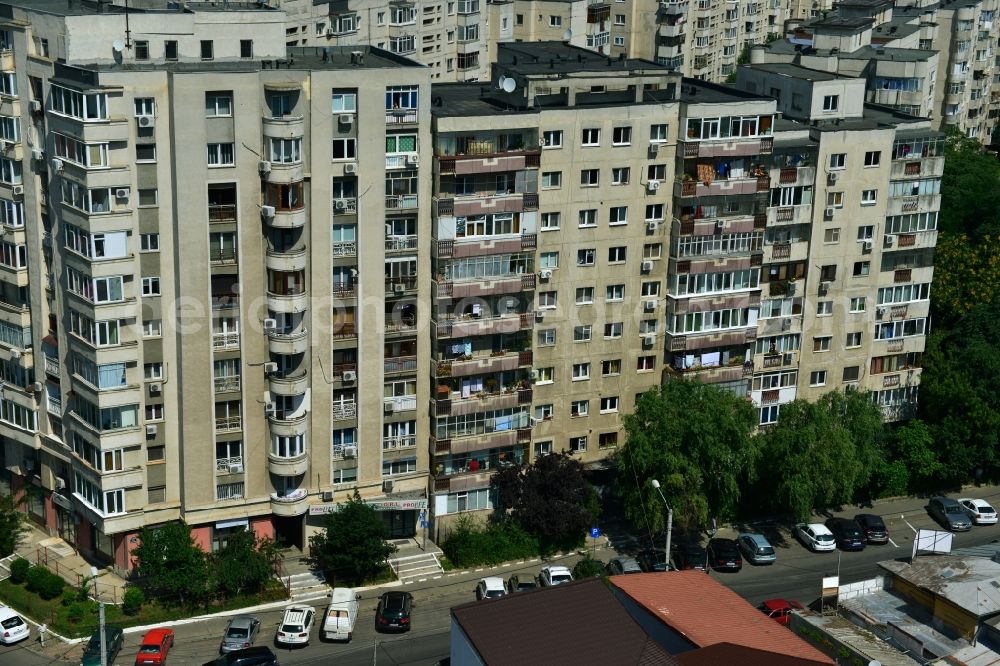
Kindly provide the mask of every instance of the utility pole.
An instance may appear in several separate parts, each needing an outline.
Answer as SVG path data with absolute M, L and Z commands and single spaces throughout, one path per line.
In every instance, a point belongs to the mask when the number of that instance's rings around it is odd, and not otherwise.
M 94 582 L 94 595 L 99 604 L 99 627 L 100 649 L 100 662 L 101 666 L 108 666 L 107 659 L 107 651 L 105 625 L 105 609 L 104 602 L 99 599 L 97 578 L 99 573 L 96 567 L 91 566 L 91 572 Z
M 669 570 L 672 526 L 673 513 L 672 509 L 667 503 L 665 497 L 662 492 L 660 483 L 656 478 L 649 481 L 659 494 L 668 513 L 667 518 L 666 539 L 665 548 L 666 546 L 665 557 L 665 570 Z

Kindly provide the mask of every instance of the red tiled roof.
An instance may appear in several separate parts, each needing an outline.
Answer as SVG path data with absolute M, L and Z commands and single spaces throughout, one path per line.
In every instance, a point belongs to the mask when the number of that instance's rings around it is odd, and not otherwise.
M 694 570 L 612 576 L 610 582 L 657 618 L 699 647 L 728 643 L 799 658 L 820 664 L 833 664 L 832 660 L 783 626 L 766 616 L 733 591 L 702 572 Z
M 721 664 L 739 664 L 739 666 L 812 666 L 817 663 L 812 659 L 808 659 L 780 654 L 772 651 L 765 651 L 747 647 L 734 645 L 730 643 L 717 643 L 713 645 L 683 653 L 676 657 L 682 666 L 717 666 Z

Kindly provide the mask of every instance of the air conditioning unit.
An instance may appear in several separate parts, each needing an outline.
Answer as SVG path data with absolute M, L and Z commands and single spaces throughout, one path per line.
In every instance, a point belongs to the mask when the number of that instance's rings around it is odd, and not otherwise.
M 530 372 L 530 378 L 532 381 L 536 381 L 538 379 L 539 375 L 538 371 L 536 369 L 532 369 Z
M 535 320 L 540 322 L 544 320 L 544 318 L 545 314 L 543 310 L 536 310 L 534 314 L 535 314 Z
M 158 382 L 152 382 L 148 384 L 148 390 L 151 395 L 156 395 L 162 393 L 162 383 Z
M 347 208 L 347 201 L 344 199 L 334 199 L 334 207 L 336 211 L 341 212 L 345 211 Z
M 277 328 L 277 323 L 276 319 L 271 318 L 267 318 L 263 320 L 263 329 L 266 331 L 272 331 Z
M 876 309 L 876 319 L 880 320 L 884 317 L 886 313 L 886 309 L 882 307 L 880 307 Z
M 834 210 L 836 210 L 832 207 L 828 207 L 824 209 L 824 218 L 827 219 L 832 219 L 834 215 Z
M 344 174 L 357 174 L 357 163 L 351 162 L 344 165 Z
M 826 295 L 829 289 L 830 283 L 829 281 L 821 281 L 819 285 L 818 291 L 819 295 Z
M 266 375 L 275 374 L 278 370 L 278 364 L 275 362 L 264 362 L 263 365 L 263 370 Z
M 719 220 L 716 220 L 715 227 L 717 231 L 721 231 L 726 229 L 727 225 L 726 221 L 721 219 L 717 219 Z
M 146 437 L 151 437 L 156 436 L 159 427 L 155 424 L 150 424 L 145 426 Z
M 357 455 L 357 446 L 352 445 L 343 447 L 343 458 L 355 458 Z
M 62 159 L 56 158 L 51 159 L 51 167 L 53 171 L 57 173 L 62 171 L 64 164 Z
M 388 402 L 384 402 L 384 414 L 392 414 L 394 411 L 394 402 L 390 401 Z
M 233 474 L 244 473 L 244 468 L 242 464 L 232 464 L 228 466 L 228 473 Z
M 12 194 L 15 196 L 23 196 L 24 188 L 23 184 L 12 185 Z
M 342 377 L 343 382 L 355 382 L 357 379 L 357 375 L 356 371 L 352 371 L 348 370 L 343 372 Z
M 886 234 L 884 237 L 884 246 L 889 247 L 893 246 L 894 242 L 894 235 L 890 234 Z
M 155 117 L 151 115 L 141 115 L 137 117 L 137 122 L 139 127 L 146 128 L 151 128 L 155 127 Z
M 406 288 L 404 284 L 393 284 L 392 289 L 394 294 L 402 294 L 405 292 Z
M 352 125 L 354 122 L 354 114 L 340 114 L 338 118 L 339 124 L 346 125 Z
M 260 161 L 258 165 L 258 169 L 261 174 L 265 174 L 270 173 L 272 166 L 270 161 Z
M 656 342 L 656 338 L 655 334 L 647 334 L 642 336 L 642 344 L 646 347 L 653 347 Z
M 657 300 L 645 300 L 643 303 L 644 310 L 648 312 L 656 310 L 657 305 Z
M 273 219 L 275 215 L 275 206 L 263 205 L 261 207 L 261 216 L 265 219 Z
M 839 173 L 835 172 L 829 172 L 828 175 L 828 183 L 832 185 L 837 183 L 839 177 Z
M 37 100 L 31 100 L 29 103 L 29 108 L 30 112 L 38 114 L 43 112 L 43 107 L 41 101 Z
M 321 494 L 322 501 L 328 502 L 333 500 L 334 496 L 333 491 L 323 491 Z
M 394 485 L 392 480 L 384 480 L 382 483 L 382 489 L 383 493 L 391 493 L 393 490 L 393 485 Z
M 28 387 L 30 391 L 36 393 L 41 393 L 44 389 L 44 385 L 40 382 L 34 382 Z
M 65 479 L 61 477 L 55 477 L 55 484 L 57 490 L 63 490 L 67 487 L 67 483 Z
M 648 221 L 647 224 L 647 231 L 651 233 L 656 231 L 658 225 L 656 221 Z
M 412 153 L 407 155 L 406 161 L 408 165 L 413 166 L 419 166 L 419 154 L 415 153 Z
M 127 200 L 129 197 L 129 189 L 125 188 L 117 188 L 115 191 L 115 195 L 116 199 L 123 200 Z
M 544 269 L 539 272 L 539 278 L 542 280 L 547 280 L 551 279 L 552 275 L 552 270 L 548 269 Z
M 332 27 L 328 27 L 326 30 L 326 35 L 327 37 L 331 37 L 337 35 L 337 34 L 336 30 Z
M 265 402 L 264 404 L 265 414 L 270 417 L 276 413 L 276 404 L 272 402 Z
M 641 262 L 641 271 L 644 273 L 648 273 L 652 271 L 653 267 L 653 262 L 649 260 L 645 260 Z
M 792 323 L 791 318 L 782 318 L 781 329 L 784 331 L 790 330 Z
M 36 148 L 37 149 L 32 149 L 31 154 L 33 160 L 38 161 L 43 161 L 45 157 L 44 151 Z M 9 144 L 12 146 L 15 144 Z
M 15 360 L 19 360 L 22 356 L 22 351 L 18 349 L 9 349 L 9 355 L 10 359 Z
M 647 183 L 647 192 L 656 192 L 660 187 L 661 183 L 657 180 L 649 180 Z
M 648 151 L 650 155 L 655 155 L 658 153 L 659 147 L 659 143 L 650 143 L 649 146 L 649 151 Z
M 540 147 L 544 147 L 548 144 L 547 143 L 544 137 L 540 137 L 538 141 L 539 148 Z
M 863 243 L 863 251 L 867 253 L 868 252 L 872 252 L 874 245 L 872 240 L 864 240 Z

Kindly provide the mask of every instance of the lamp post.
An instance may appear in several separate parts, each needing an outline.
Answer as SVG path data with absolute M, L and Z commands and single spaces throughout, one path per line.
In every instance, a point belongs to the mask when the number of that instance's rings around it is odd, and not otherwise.
M 650 483 L 660 496 L 667 511 L 666 545 L 665 558 L 665 571 L 670 569 L 669 562 L 670 558 L 671 538 L 673 513 L 672 509 L 668 504 L 662 492 L 660 482 L 656 479 L 652 479 Z
M 107 651 L 105 629 L 105 611 L 104 602 L 99 599 L 98 594 L 98 585 L 97 578 L 99 573 L 97 568 L 92 566 L 91 571 L 92 577 L 94 581 L 95 599 L 99 604 L 99 626 L 100 648 L 100 662 L 101 666 L 108 666 L 107 661 Z

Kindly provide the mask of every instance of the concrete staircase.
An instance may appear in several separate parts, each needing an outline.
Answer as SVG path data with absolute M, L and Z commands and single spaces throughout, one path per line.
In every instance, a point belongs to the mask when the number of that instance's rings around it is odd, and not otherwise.
M 284 582 L 290 587 L 291 602 L 299 602 L 326 597 L 332 591 L 321 571 L 306 571 L 305 572 L 293 573 L 284 577 Z
M 390 558 L 389 564 L 401 582 L 412 582 L 440 575 L 443 571 L 437 558 L 436 551 L 394 558 Z

